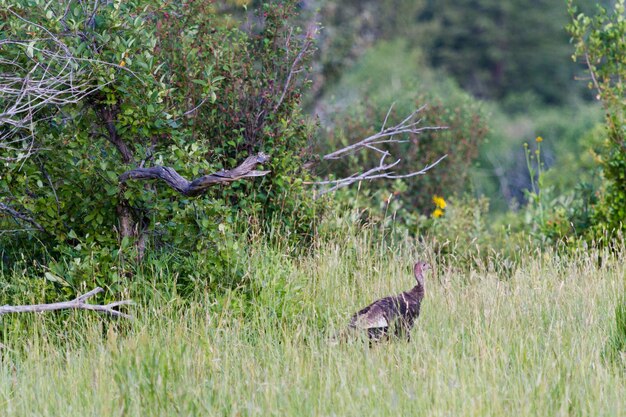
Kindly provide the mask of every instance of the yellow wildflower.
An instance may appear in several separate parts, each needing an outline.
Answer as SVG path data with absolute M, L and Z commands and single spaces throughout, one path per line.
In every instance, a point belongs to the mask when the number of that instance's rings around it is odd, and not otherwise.
M 434 195 L 433 198 L 433 202 L 436 206 L 438 209 L 442 209 L 442 210 L 446 208 L 447 204 L 444 198 L 440 196 Z
M 538 136 L 537 135 L 536 140 L 537 143 L 541 143 L 543 140 L 544 139 L 540 136 Z
M 445 213 L 439 208 L 438 208 L 433 211 L 432 215 L 434 218 L 438 218 L 442 216 Z

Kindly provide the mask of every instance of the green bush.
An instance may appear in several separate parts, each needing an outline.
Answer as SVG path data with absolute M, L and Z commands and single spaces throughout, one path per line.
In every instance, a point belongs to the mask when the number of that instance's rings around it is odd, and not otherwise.
M 420 65 L 420 53 L 401 41 L 381 42 L 366 53 L 340 82 L 334 91 L 327 96 L 322 107 L 323 120 L 327 126 L 321 152 L 326 153 L 371 135 L 379 130 L 389 109 L 393 105 L 387 125 L 391 127 L 422 105 L 426 106 L 419 115 L 422 127 L 433 126 L 447 127 L 447 130 L 427 130 L 419 134 L 408 134 L 397 138 L 406 142 L 386 144 L 380 147 L 391 153 L 392 157 L 403 159 L 393 170 L 399 174 L 419 170 L 447 154 L 447 158 L 424 175 L 392 183 L 381 180 L 361 184 L 360 189 L 379 196 L 371 207 L 380 207 L 391 195 L 400 200 L 407 210 L 428 214 L 434 209 L 431 202 L 433 195 L 450 196 L 468 190 L 470 169 L 478 153 L 478 146 L 485 137 L 487 130 L 480 106 L 466 94 L 460 91 L 452 82 L 433 73 Z M 379 164 L 380 154 L 373 152 L 359 152 L 339 161 L 333 161 L 322 167 L 321 172 L 332 172 L 339 177 L 345 177 Z M 406 216 L 398 216 L 398 220 L 406 220 Z
M 524 256 L 530 256 L 535 248 L 524 229 L 512 226 L 519 223 L 519 214 L 509 212 L 508 217 L 496 217 L 490 212 L 489 201 L 485 196 L 477 198 L 466 194 L 459 197 L 452 197 L 446 201 L 441 213 L 427 218 L 423 216 L 418 224 L 417 234 L 426 242 L 433 245 L 433 249 L 438 258 L 438 262 L 448 265 L 453 269 L 468 270 L 474 268 L 496 273 L 504 278 L 509 276 L 520 263 Z M 435 198 L 432 205 L 443 206 Z
M 84 281 L 115 288 L 119 279 L 135 272 L 135 259 L 144 257 L 143 250 L 172 260 L 171 268 L 190 278 L 212 281 L 218 277 L 242 277 L 235 260 L 242 255 L 235 218 L 242 215 L 264 222 L 284 215 L 283 226 L 290 236 L 308 236 L 316 210 L 303 183 L 307 174 L 301 168 L 313 127 L 299 108 L 313 39 L 291 23 L 297 12 L 297 1 L 264 4 L 245 24 L 237 18 L 221 15 L 213 3 L 189 1 L 166 4 L 151 0 L 97 3 L 94 11 L 79 1 L 47 2 L 38 0 L 0 1 L 0 38 L 27 39 L 35 48 L 9 48 L 6 57 L 24 65 L 44 60 L 45 37 L 54 35 L 85 68 L 78 73 L 94 91 L 75 103 L 46 107 L 35 127 L 37 152 L 31 158 L 21 159 L 10 149 L 0 148 L 3 167 L 0 177 L 1 201 L 33 219 L 44 231 L 32 229 L 11 235 L 8 256 L 13 262 L 25 247 L 38 248 L 40 261 L 50 263 L 49 268 L 60 279 L 54 285 L 77 289 Z M 249 155 L 263 151 L 271 156 L 266 177 L 214 187 L 201 197 L 184 197 L 161 182 L 129 181 L 120 186 L 119 175 L 138 166 L 167 165 L 189 179 L 236 166 Z M 4 231 L 25 228 L 12 217 L 0 217 L 0 226 Z M 203 268 L 194 271 L 185 260 L 201 255 Z M 121 211 L 131 220 L 130 233 L 124 237 Z
M 589 87 L 597 92 L 597 98 L 602 102 L 605 113 L 606 125 L 606 144 L 601 155 L 605 185 L 601 206 L 598 212 L 598 220 L 602 226 L 610 230 L 623 230 L 626 225 L 626 103 L 623 98 L 626 88 L 622 80 L 626 77 L 626 66 L 623 59 L 626 54 L 626 21 L 624 0 L 617 0 L 610 11 L 598 5 L 596 16 L 590 17 L 579 11 L 570 0 L 569 9 L 572 20 L 568 28 L 576 47 L 573 59 L 581 58 L 586 64 L 591 77 Z

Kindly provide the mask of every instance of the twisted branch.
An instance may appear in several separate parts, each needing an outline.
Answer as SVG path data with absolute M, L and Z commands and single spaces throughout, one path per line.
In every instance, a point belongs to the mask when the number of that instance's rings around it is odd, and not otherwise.
M 184 195 L 189 196 L 196 196 L 205 192 L 207 188 L 215 184 L 226 183 L 244 178 L 264 176 L 271 171 L 258 171 L 253 169 L 258 165 L 269 161 L 270 157 L 262 152 L 249 157 L 236 168 L 229 170 L 222 170 L 190 181 L 181 176 L 174 168 L 161 166 L 157 166 L 146 168 L 137 168 L 126 172 L 119 176 L 119 180 L 122 184 L 128 180 L 160 179 L 167 183 L 171 188 Z

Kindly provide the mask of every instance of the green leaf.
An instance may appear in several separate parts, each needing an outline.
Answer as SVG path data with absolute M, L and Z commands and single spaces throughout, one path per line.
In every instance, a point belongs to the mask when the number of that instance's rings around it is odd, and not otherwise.
M 27 47 L 26 54 L 29 58 L 33 58 L 35 41 L 34 40 L 30 42 L 29 43 Z
M 44 277 L 49 281 L 61 284 L 63 286 L 69 286 L 69 283 L 63 279 L 49 272 L 45 272 Z

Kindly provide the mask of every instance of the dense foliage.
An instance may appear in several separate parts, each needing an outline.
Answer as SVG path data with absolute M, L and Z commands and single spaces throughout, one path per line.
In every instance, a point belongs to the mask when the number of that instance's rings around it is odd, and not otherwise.
M 203 275 L 228 277 L 239 253 L 233 223 L 235 216 L 268 219 L 278 216 L 286 221 L 285 229 L 301 234 L 310 230 L 312 206 L 301 183 L 307 174 L 300 171 L 310 133 L 310 124 L 299 108 L 306 66 L 312 49 L 310 35 L 289 24 L 295 9 L 295 1 L 264 5 L 258 12 L 245 17 L 247 24 L 224 15 L 211 3 L 189 1 L 173 4 L 158 1 L 96 2 L 91 6 L 82 1 L 49 2 L 28 1 L 2 2 L 0 38 L 29 40 L 25 45 L 3 45 L 5 72 L 18 67 L 26 72 L 47 59 L 46 43 L 53 39 L 81 68 L 74 83 L 93 87 L 78 101 L 55 106 L 53 102 L 35 117 L 35 146 L 39 150 L 27 159 L 21 149 L 2 148 L 3 168 L 0 183 L 2 202 L 23 216 L 0 218 L 4 229 L 37 229 L 15 235 L 3 245 L 10 261 L 30 243 L 56 257 L 65 253 L 78 262 L 57 266 L 55 273 L 65 277 L 58 280 L 74 286 L 94 275 L 100 284 L 110 284 L 126 273 L 135 252 L 142 257 L 145 250 L 164 250 L 171 256 L 180 253 L 196 257 L 202 251 Z M 184 197 L 162 183 L 118 182 L 119 174 L 139 166 L 166 165 L 189 179 L 235 166 L 246 157 L 261 151 L 272 156 L 266 167 L 272 173 L 263 179 L 236 182 L 227 187 L 217 186 L 199 198 Z M 187 265 L 190 257 L 185 255 L 180 260 Z
M 618 0 L 611 11 L 599 6 L 596 16 L 590 17 L 580 12 L 570 1 L 570 10 L 573 20 L 568 28 L 574 39 L 576 48 L 574 58 L 580 58 L 586 63 L 591 79 L 588 86 L 596 91 L 598 99 L 602 101 L 606 120 L 606 139 L 601 158 L 606 185 L 603 202 L 598 214 L 600 221 L 610 229 L 623 229 L 626 225 L 626 102 L 623 97 L 626 90 L 623 81 L 626 76 L 626 24 L 625 5 L 623 0 Z

